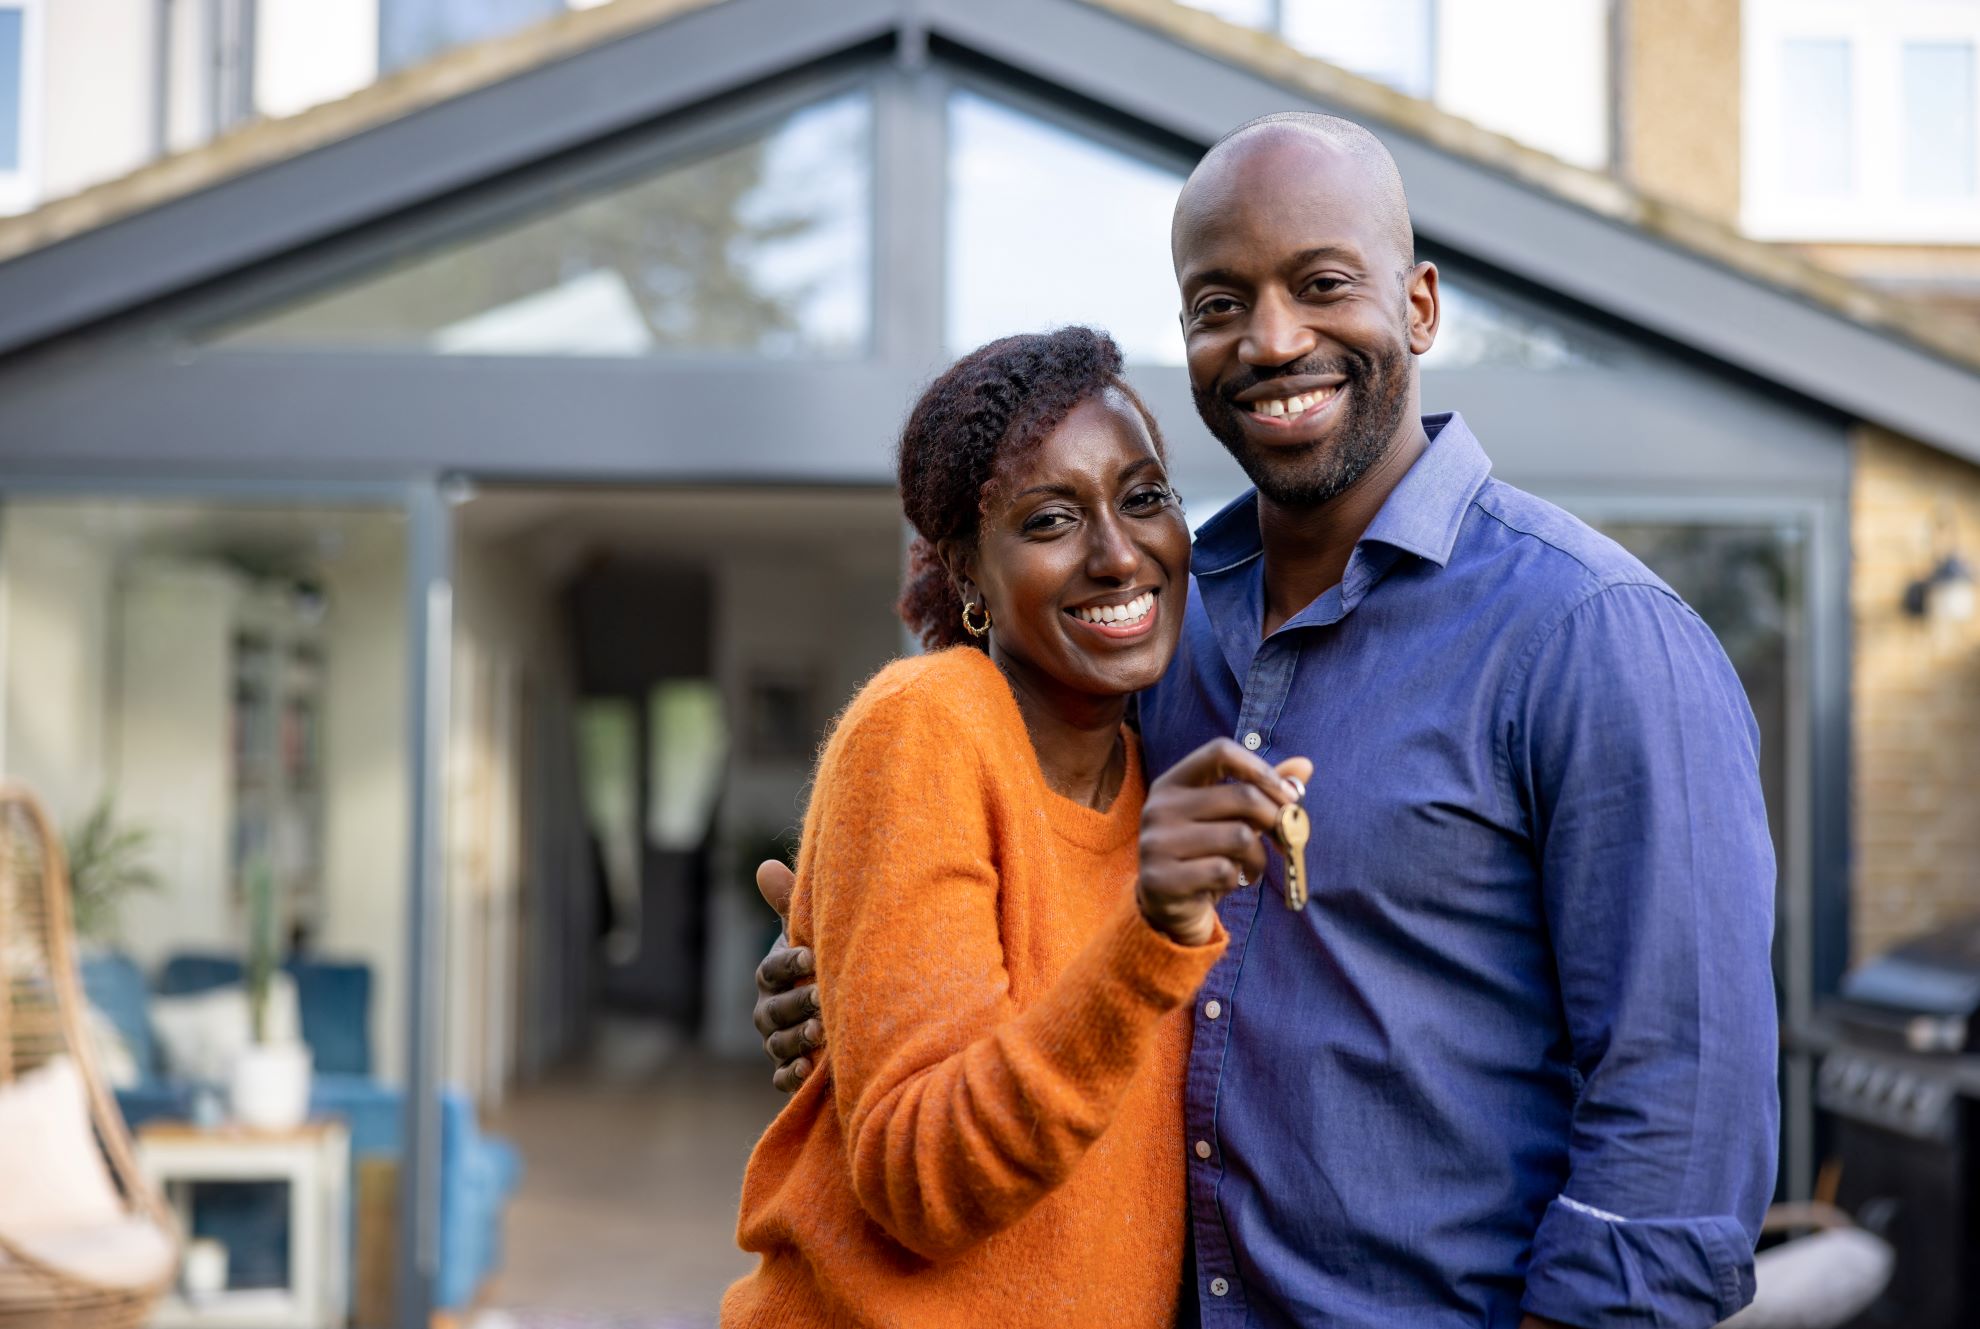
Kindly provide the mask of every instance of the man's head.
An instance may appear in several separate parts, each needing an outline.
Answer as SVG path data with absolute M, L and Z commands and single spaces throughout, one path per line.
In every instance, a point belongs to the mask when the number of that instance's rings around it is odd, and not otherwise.
M 1406 198 L 1395 162 L 1373 134 L 1351 122 L 1317 114 L 1287 113 L 1249 122 L 1213 146 L 1190 176 L 1175 209 L 1172 244 L 1192 388 L 1201 417 L 1268 500 L 1285 507 L 1314 507 L 1345 491 L 1419 426 L 1415 356 L 1430 349 L 1438 322 L 1437 274 L 1433 265 L 1416 263 Z

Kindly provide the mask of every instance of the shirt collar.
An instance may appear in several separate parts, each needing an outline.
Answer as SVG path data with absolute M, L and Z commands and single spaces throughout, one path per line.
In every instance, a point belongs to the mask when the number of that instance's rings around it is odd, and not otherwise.
M 1490 461 L 1460 415 L 1455 412 L 1424 416 L 1422 422 L 1431 444 L 1391 492 L 1357 545 L 1384 544 L 1442 566 L 1448 565 L 1465 512 L 1490 472 Z M 1240 568 L 1261 556 L 1262 542 L 1257 519 L 1257 494 L 1254 488 L 1218 512 L 1199 529 L 1192 556 L 1192 572 L 1199 577 L 1213 576 Z

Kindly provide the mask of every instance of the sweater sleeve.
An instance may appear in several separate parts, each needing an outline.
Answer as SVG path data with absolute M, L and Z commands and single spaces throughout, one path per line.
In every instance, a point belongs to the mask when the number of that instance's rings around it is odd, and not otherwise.
M 1180 947 L 1148 925 L 1128 898 L 1048 991 L 1020 1012 L 1012 1000 L 998 923 L 998 891 L 984 761 L 936 701 L 909 693 L 884 699 L 893 704 L 848 717 L 821 770 L 801 889 L 810 892 L 831 1078 L 857 1201 L 896 1241 L 928 1259 L 958 1254 L 1014 1222 L 1068 1175 L 1111 1120 L 1125 1089 L 1147 1055 L 1161 1018 L 1195 991 L 1224 948 L 1223 935 L 1204 947 Z

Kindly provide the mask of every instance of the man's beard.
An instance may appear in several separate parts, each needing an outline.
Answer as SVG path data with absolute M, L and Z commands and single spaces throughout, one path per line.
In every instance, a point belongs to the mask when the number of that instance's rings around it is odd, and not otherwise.
M 1389 452 L 1399 438 L 1408 402 L 1409 375 L 1407 343 L 1398 343 L 1373 356 L 1350 350 L 1335 358 L 1312 357 L 1267 373 L 1252 372 L 1207 391 L 1192 387 L 1192 395 L 1203 423 L 1231 454 L 1261 495 L 1280 508 L 1316 508 L 1350 489 Z M 1231 399 L 1238 394 L 1276 378 L 1341 375 L 1350 400 L 1330 440 L 1295 447 L 1269 448 L 1253 442 L 1239 416 L 1248 412 Z

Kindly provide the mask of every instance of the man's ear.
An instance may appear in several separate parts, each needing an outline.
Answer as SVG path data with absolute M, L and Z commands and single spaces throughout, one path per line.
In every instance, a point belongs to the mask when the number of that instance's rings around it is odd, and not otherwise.
M 1405 274 L 1404 287 L 1407 310 L 1410 352 L 1420 357 L 1433 347 L 1440 324 L 1441 309 L 1438 269 L 1428 261 L 1417 264 Z

